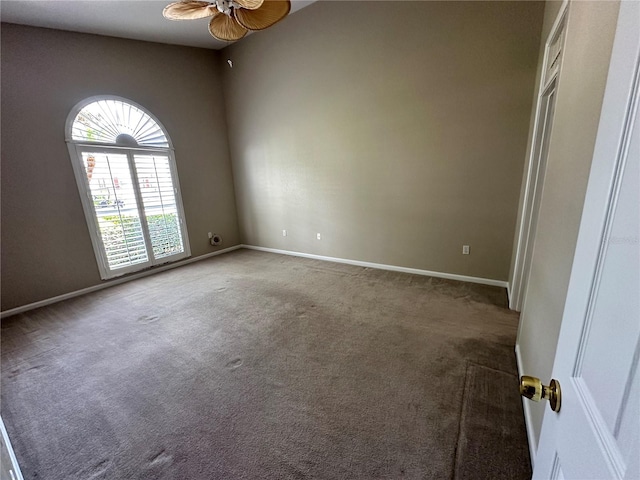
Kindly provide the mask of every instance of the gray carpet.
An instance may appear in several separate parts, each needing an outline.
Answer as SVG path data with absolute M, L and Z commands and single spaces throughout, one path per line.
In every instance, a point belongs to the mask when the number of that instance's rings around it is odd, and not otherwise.
M 241 250 L 2 320 L 1 336 L 2 387 L 1 412 L 26 479 L 400 479 L 501 478 L 529 478 L 530 470 L 513 351 L 518 315 L 507 309 L 504 289 L 245 250 Z M 497 389 L 501 393 L 494 403 L 485 394 Z M 476 399 L 471 392 L 484 390 Z

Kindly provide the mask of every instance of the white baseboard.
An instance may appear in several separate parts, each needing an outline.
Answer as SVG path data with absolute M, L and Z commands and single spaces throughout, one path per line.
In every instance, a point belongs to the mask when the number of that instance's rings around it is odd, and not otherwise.
M 537 440 L 535 437 L 531 414 L 531 402 L 524 397 L 521 397 L 523 408 L 529 448 L 532 469 L 533 469 L 535 460 Z M 524 374 L 522 368 L 522 360 L 519 346 L 516 342 L 515 351 L 518 372 L 519 378 Z
M 0 313 L 0 318 L 4 318 L 13 315 L 31 310 L 89 293 L 107 288 L 158 273 L 164 271 L 182 266 L 236 250 L 242 248 L 241 244 L 200 256 L 190 258 L 166 265 L 155 267 L 145 271 L 117 278 L 98 285 L 96 285 L 32 303 L 1 312 Z
M 6 453 L 9 457 L 10 465 L 4 465 L 2 470 L 6 469 L 11 477 L 11 478 L 6 480 L 24 480 L 24 478 L 19 467 L 16 457 L 6 430 L 3 422 L 0 416 L 0 433 L 2 440 L 2 448 Z
M 508 288 L 508 282 L 498 280 L 454 274 L 444 273 L 405 267 L 374 263 L 312 254 L 249 245 L 243 244 L 243 248 L 267 252 L 301 257 L 365 267 L 400 272 L 467 282 Z

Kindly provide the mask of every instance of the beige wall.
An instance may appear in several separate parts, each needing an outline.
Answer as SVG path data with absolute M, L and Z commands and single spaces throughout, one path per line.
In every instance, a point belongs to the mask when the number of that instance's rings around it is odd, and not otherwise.
M 534 246 L 531 270 L 522 314 L 518 343 L 521 354 L 521 368 L 524 373 L 537 376 L 546 381 L 550 379 L 572 263 L 603 97 L 619 6 L 618 2 L 575 2 L 570 5 L 564 58 L 558 86 L 556 107 L 549 148 L 545 180 Z M 533 438 L 537 446 L 545 404 L 529 403 Z M 560 6 L 554 1 L 548 7 L 545 14 L 544 42 Z
M 208 243 L 207 231 L 221 233 L 226 247 L 239 243 L 234 196 L 216 51 L 205 50 L 4 24 L 1 33 L 2 62 L 1 123 L 2 228 L 1 247 L 2 311 L 101 283 L 64 137 L 65 121 L 72 107 L 84 98 L 100 94 L 120 95 L 147 107 L 167 128 L 174 145 L 193 257 L 215 251 Z
M 391 10 L 387 2 L 329 2 L 315 3 L 274 27 L 223 50 L 222 62 L 231 57 L 234 67 L 223 69 L 229 133 L 242 242 L 255 245 L 507 281 L 528 130 L 544 5 L 536 2 L 395 2 Z M 461 255 L 462 244 L 471 245 L 471 255 Z

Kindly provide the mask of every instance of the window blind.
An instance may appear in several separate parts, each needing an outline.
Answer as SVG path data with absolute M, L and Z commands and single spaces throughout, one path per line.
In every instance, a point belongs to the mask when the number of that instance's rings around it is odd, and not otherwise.
M 96 152 L 83 152 L 82 157 L 86 168 L 91 197 L 109 268 L 116 269 L 141 263 L 148 262 L 149 258 L 137 204 L 128 157 L 126 154 L 108 154 Z
M 173 184 L 171 171 L 168 157 L 160 155 L 134 155 L 134 161 L 140 188 L 140 194 L 145 213 L 153 254 L 156 259 L 183 252 L 183 245 L 180 224 L 176 202 L 176 190 Z

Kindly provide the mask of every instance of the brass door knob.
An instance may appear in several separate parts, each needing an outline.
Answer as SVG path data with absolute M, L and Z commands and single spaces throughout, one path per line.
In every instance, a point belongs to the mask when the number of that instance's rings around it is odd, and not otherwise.
M 539 378 L 528 376 L 522 376 L 520 380 L 520 394 L 525 397 L 537 402 L 543 399 L 549 400 L 551 409 L 555 412 L 559 412 L 561 404 L 561 391 L 559 381 L 552 379 L 549 386 L 543 385 Z

